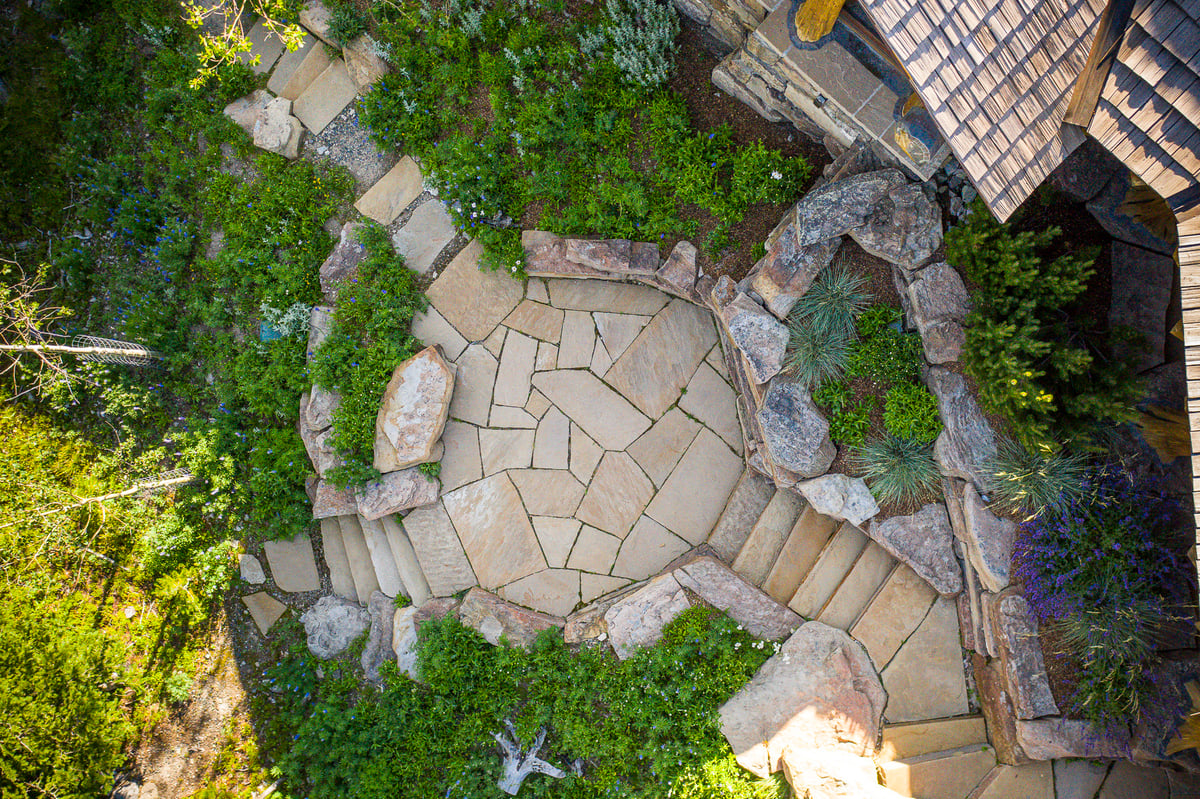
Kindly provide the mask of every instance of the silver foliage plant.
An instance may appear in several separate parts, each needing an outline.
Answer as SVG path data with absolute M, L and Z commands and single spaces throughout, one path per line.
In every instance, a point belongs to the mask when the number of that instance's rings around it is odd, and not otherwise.
M 646 88 L 653 88 L 662 85 L 670 75 L 674 65 L 675 39 L 679 31 L 679 20 L 673 3 L 656 0 L 607 0 L 608 25 L 607 33 L 612 46 L 612 60 L 628 82 Z

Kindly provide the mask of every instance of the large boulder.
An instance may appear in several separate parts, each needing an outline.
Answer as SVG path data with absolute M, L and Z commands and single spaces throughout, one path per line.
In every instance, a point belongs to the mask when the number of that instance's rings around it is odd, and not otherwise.
M 687 240 L 680 240 L 655 274 L 656 283 L 671 292 L 691 299 L 695 294 L 695 285 L 699 275 L 699 269 L 697 263 L 697 248 Z
M 999 596 L 989 609 L 1008 683 L 1008 687 L 1018 719 L 1031 719 L 1057 714 L 1059 710 L 1050 688 L 1038 633 L 1038 626 L 1025 597 L 1013 590 Z
M 276 97 L 264 89 L 258 89 L 247 96 L 228 104 L 223 113 L 245 130 L 252 137 L 254 144 L 262 149 L 293 159 L 299 156 L 299 147 L 304 128 L 299 119 L 291 114 L 292 102 L 283 97 Z
M 478 631 L 491 645 L 498 645 L 502 639 L 513 645 L 528 648 L 542 631 L 548 629 L 561 629 L 564 623 L 563 619 L 534 611 L 506 601 L 477 587 L 469 591 L 457 610 L 460 622 Z
M 778 373 L 782 367 L 789 340 L 789 329 L 747 295 L 739 292 L 734 299 L 721 309 L 721 317 L 730 338 L 742 353 L 749 370 L 749 377 L 757 384 L 765 384 Z
M 767 253 L 754 267 L 743 284 L 761 296 L 768 309 L 780 319 L 785 319 L 798 298 L 804 294 L 821 271 L 828 266 L 841 246 L 842 238 L 836 237 L 804 246 L 797 245 L 794 225 L 787 221 L 768 241 Z
M 317 657 L 327 659 L 335 657 L 345 651 L 355 639 L 369 628 L 371 616 L 368 610 L 354 603 L 335 596 L 323 596 L 301 616 L 300 620 L 305 629 L 308 648 Z
M 313 507 L 313 518 L 318 519 L 346 515 L 355 515 L 358 511 L 358 498 L 355 490 L 351 488 L 340 489 L 328 481 L 311 475 L 306 482 L 306 490 Z
M 1130 739 L 1127 733 L 1111 731 L 1107 734 L 1100 734 L 1088 721 L 1071 719 L 1060 716 L 1054 716 L 1038 719 L 1016 721 L 1017 742 L 1028 757 L 1033 760 L 1052 760 L 1061 758 L 1118 759 L 1126 757 L 1130 750 Z
M 1009 584 L 1012 555 L 1018 525 L 1011 520 L 999 517 L 990 511 L 973 485 L 968 483 L 964 489 L 962 500 L 964 529 L 962 533 L 966 544 L 967 554 L 979 577 L 981 583 L 987 590 L 999 593 Z
M 317 305 L 310 310 L 306 358 L 306 362 L 311 363 L 315 354 L 320 348 L 331 333 L 333 326 L 334 309 L 329 306 Z
M 878 783 L 876 762 L 871 758 L 860 756 L 846 752 L 790 747 L 783 753 L 783 772 L 795 795 L 809 799 L 899 799 L 902 795 Z
M 886 198 L 881 199 L 861 226 L 849 229 L 848 234 L 867 252 L 909 271 L 924 264 L 942 244 L 943 233 L 940 207 L 926 192 L 921 184 L 905 184 L 891 190 Z
M 634 655 L 639 648 L 651 646 L 661 639 L 663 628 L 679 614 L 692 606 L 685 590 L 672 575 L 666 574 L 653 579 L 648 584 L 634 592 L 625 596 L 609 607 L 604 616 L 610 641 L 619 658 L 624 659 Z
M 907 564 L 943 596 L 953 596 L 963 591 L 962 569 L 953 550 L 953 532 L 945 506 L 940 503 L 929 503 L 912 515 L 891 517 L 885 520 L 875 520 L 866 529 L 868 535 L 894 556 Z
M 395 601 L 378 590 L 371 594 L 367 609 L 370 617 L 370 630 L 367 642 L 361 655 L 360 662 L 367 681 L 377 682 L 381 679 L 380 668 L 384 661 L 394 659 L 395 655 L 392 644 L 395 609 Z
M 872 494 L 862 479 L 838 473 L 831 473 L 797 483 L 795 489 L 802 494 L 816 512 L 844 521 L 860 527 L 868 520 L 878 514 L 880 510 Z
M 802 247 L 838 237 L 864 225 L 871 216 L 876 206 L 895 189 L 907 185 L 907 180 L 902 172 L 895 168 L 849 176 L 837 182 L 826 184 L 808 193 L 792 208 L 791 215 L 795 229 L 795 245 Z
M 721 729 L 742 766 L 762 778 L 782 768 L 784 753 L 790 749 L 816 749 L 869 757 L 875 754 L 887 695 L 865 649 L 845 632 L 813 620 L 802 625 L 761 668 L 752 680 L 720 708 Z
M 955 269 L 944 262 L 939 262 L 920 270 L 907 288 L 909 316 L 920 334 L 927 361 L 936 364 L 954 362 L 960 358 L 965 341 L 964 321 L 971 308 L 970 298 L 960 277 Z
M 818 411 L 807 388 L 800 382 L 780 376 L 772 380 L 756 417 L 770 460 L 779 466 L 804 478 L 819 476 L 828 469 L 836 455 L 836 448 L 830 439 L 828 422 Z
M 354 277 L 360 264 L 367 256 L 366 247 L 358 241 L 358 232 L 365 227 L 361 222 L 347 222 L 341 229 L 338 242 L 331 253 L 319 268 L 319 276 L 322 292 L 328 302 L 335 302 L 340 284 Z
M 430 346 L 397 366 L 385 390 L 376 421 L 373 465 L 383 473 L 398 471 L 430 460 L 436 444 L 440 438 L 448 415 L 454 384 L 454 371 L 441 356 L 436 346 Z
M 937 399 L 938 411 L 945 427 L 935 442 L 934 455 L 942 474 L 974 482 L 979 485 L 986 484 L 988 476 L 984 466 L 996 453 L 996 439 L 994 431 L 984 417 L 962 376 L 945 368 L 934 366 L 927 370 L 926 383 Z
M 367 34 L 362 34 L 343 46 L 343 56 L 348 73 L 361 93 L 365 92 L 373 83 L 388 72 L 390 68 L 385 60 L 379 55 L 378 46 L 374 39 Z

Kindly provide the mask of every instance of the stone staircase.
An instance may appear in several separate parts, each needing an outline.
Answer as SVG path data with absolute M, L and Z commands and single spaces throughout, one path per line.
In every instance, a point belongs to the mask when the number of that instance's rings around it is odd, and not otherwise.
M 940 799 L 967 799 L 997 765 L 995 752 L 988 744 L 984 719 L 979 715 L 884 726 L 881 753 L 881 769 L 888 788 L 905 797 L 936 797 Z
M 344 515 L 321 519 L 322 546 L 334 594 L 366 606 L 373 591 L 380 591 L 389 597 L 406 596 L 418 607 L 433 596 L 414 549 L 401 524 L 391 515 L 375 520 L 370 520 L 358 515 Z

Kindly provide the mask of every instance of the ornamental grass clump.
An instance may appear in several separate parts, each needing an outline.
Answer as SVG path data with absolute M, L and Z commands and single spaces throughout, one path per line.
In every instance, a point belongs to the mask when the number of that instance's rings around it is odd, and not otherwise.
M 887 504 L 902 505 L 917 504 L 931 498 L 938 484 L 939 475 L 930 442 L 886 434 L 853 450 L 850 458 L 851 464 L 864 479 L 877 500 Z
M 855 327 L 856 319 L 870 301 L 870 294 L 862 290 L 867 278 L 851 273 L 843 259 L 824 270 L 792 308 L 788 317 L 789 341 L 783 369 L 808 387 L 818 387 L 827 380 L 839 379 L 844 372 L 856 334 Z
M 1040 447 L 1030 449 L 1011 439 L 1003 438 L 998 443 L 997 452 L 983 464 L 987 475 L 985 487 L 993 506 L 1007 512 L 1023 514 L 1031 518 L 1047 509 L 1058 509 L 1083 498 L 1087 465 L 1087 456 L 1060 448 L 1056 450 Z

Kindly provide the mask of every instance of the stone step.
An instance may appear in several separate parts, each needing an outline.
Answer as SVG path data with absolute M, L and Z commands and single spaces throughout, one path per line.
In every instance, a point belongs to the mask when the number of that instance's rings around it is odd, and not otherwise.
M 900 564 L 889 576 L 874 599 L 849 631 L 854 638 L 864 645 L 877 669 L 881 671 L 887 666 L 902 644 L 917 628 L 938 596 L 933 588 L 906 564 Z
M 358 519 L 368 548 L 379 585 L 379 590 L 384 594 L 393 598 L 404 593 L 404 586 L 399 574 L 387 535 L 380 520 L 371 520 L 359 515 Z
M 408 536 L 396 517 L 389 514 L 381 519 L 397 569 L 407 595 L 415 606 L 423 605 L 432 595 L 428 583 L 419 563 L 416 553 Z
M 814 565 L 789 602 L 791 609 L 808 619 L 815 619 L 831 598 L 870 540 L 863 532 L 846 521 L 827 543 Z
M 279 96 L 294 101 L 330 66 L 331 60 L 326 49 L 317 37 L 306 31 L 301 45 L 297 50 L 283 53 L 269 79 L 267 89 Z
M 340 526 L 335 517 L 321 518 L 321 535 L 324 558 L 329 571 L 334 594 L 352 601 L 357 601 L 358 597 Z
M 982 715 L 975 715 L 884 725 L 880 760 L 898 760 L 973 745 L 983 745 L 988 743 L 985 721 Z
M 886 787 L 902 796 L 918 799 L 965 799 L 996 765 L 995 750 L 985 745 L 971 745 L 882 763 L 882 769 Z
M 342 538 L 355 586 L 358 603 L 365 606 L 373 592 L 379 590 L 379 585 L 370 553 L 358 517 L 354 515 L 343 515 L 337 517 L 342 534 Z
M 784 490 L 777 490 L 753 526 L 732 565 L 733 570 L 756 586 L 761 586 L 804 507 L 804 500 L 797 494 Z
M 818 620 L 842 630 L 849 630 L 859 618 L 879 591 L 898 563 L 888 552 L 872 541 L 865 548 L 852 568 L 818 616 Z
M 240 52 L 235 56 L 240 63 L 249 64 L 258 56 L 259 62 L 250 66 L 255 75 L 266 74 L 284 51 L 284 43 L 267 25 L 265 21 L 261 19 L 245 34 L 251 45 L 250 52 Z
M 708 543 L 718 557 L 727 564 L 732 563 L 745 542 L 754 524 L 769 503 L 774 493 L 774 487 L 766 477 L 747 468 L 740 477 L 708 539 Z
M 313 134 L 318 134 L 357 96 L 357 88 L 348 72 L 344 61 L 340 57 L 333 60 L 294 101 L 292 112 Z
M 987 774 L 969 795 L 967 799 L 1055 799 L 1055 787 L 1051 762 L 1041 761 L 1018 766 L 1004 765 L 997 765 Z M 1137 791 L 1126 796 L 1163 796 L 1163 794 L 1150 791 L 1142 792 L 1146 785 L 1139 785 Z
M 819 513 L 810 506 L 802 512 L 780 551 L 762 588 L 767 593 L 781 603 L 786 604 L 794 595 L 796 590 L 813 567 L 825 545 L 838 527 L 838 521 Z

